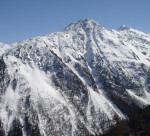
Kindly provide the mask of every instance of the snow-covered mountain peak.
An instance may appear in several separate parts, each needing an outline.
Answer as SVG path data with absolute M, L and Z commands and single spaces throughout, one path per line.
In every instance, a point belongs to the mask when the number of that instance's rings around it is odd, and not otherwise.
M 82 19 L 77 22 L 79 22 L 83 24 L 98 25 L 99 25 L 99 23 L 93 19 L 87 18 L 86 19 Z
M 11 48 L 11 46 L 7 44 L 5 44 L 1 42 L 0 43 L 0 56 L 9 49 Z
M 102 26 L 96 21 L 92 19 L 86 18 L 87 19 L 82 19 L 74 23 L 72 23 L 69 25 L 67 25 L 69 26 L 65 28 L 66 32 L 68 30 L 75 30 L 79 28 L 90 29 L 91 29 L 96 26 L 102 27 L 103 29 L 103 26 Z
M 3 44 L 0 40 L 0 46 Z
M 3 44 L 0 40 L 0 46 L 1 48 L 4 44 L 4 42 Z
M 105 28 L 92 19 L 84 19 L 71 24 L 62 32 L 52 33 L 44 36 L 40 36 L 12 44 L 9 51 L 3 50 L 4 55 L 0 60 L 0 87 L 0 125 L 6 134 L 14 131 L 16 127 L 21 128 L 20 132 L 23 132 L 23 136 L 33 135 L 40 136 L 57 136 L 61 135 L 70 136 L 83 136 L 100 134 L 104 128 L 107 129 L 110 125 L 116 122 L 113 120 L 114 114 L 121 118 L 125 118 L 131 114 L 134 110 L 134 108 L 142 106 L 150 103 L 150 69 L 150 36 L 144 33 L 126 26 L 122 26 L 122 31 L 116 30 L 109 30 Z M 1 44 L 0 49 L 8 45 Z
M 128 26 L 126 25 L 122 25 L 117 29 L 121 31 L 132 29 Z
M 134 36 L 132 35 L 137 36 L 137 35 L 140 36 L 142 39 L 144 35 L 144 38 L 146 36 L 147 38 L 148 34 L 134 28 L 130 27 L 126 25 L 123 25 L 119 27 L 118 30 L 118 31 L 122 32 L 121 35 L 123 33 L 128 34 Z

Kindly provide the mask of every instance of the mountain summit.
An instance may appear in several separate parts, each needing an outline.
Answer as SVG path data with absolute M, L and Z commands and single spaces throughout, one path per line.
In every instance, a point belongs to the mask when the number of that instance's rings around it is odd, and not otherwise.
M 108 30 L 93 20 L 89 19 L 85 19 L 69 25 L 63 32 L 52 33 L 47 35 L 26 40 L 12 45 L 8 49 L 2 48 L 7 46 L 0 46 L 1 55 L 0 60 L 0 134 L 3 136 L 12 136 L 16 135 L 23 136 L 84 136 L 97 135 L 102 133 L 115 123 L 114 116 L 123 119 L 127 118 L 139 107 L 150 104 L 150 81 L 149 77 L 150 55 L 150 35 L 131 28 L 133 31 Z M 125 25 L 120 30 L 128 29 Z
M 121 25 L 118 29 L 119 30 L 123 30 L 121 31 L 125 30 L 129 30 L 130 28 L 130 27 L 125 25 Z

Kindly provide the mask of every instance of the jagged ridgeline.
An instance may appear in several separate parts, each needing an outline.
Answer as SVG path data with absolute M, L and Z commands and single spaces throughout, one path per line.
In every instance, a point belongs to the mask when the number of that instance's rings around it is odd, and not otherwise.
M 150 73 L 149 69 L 150 61 L 150 35 L 126 26 L 122 26 L 117 30 L 108 30 L 93 20 L 89 19 L 85 19 L 69 25 L 63 32 L 52 33 L 44 36 L 40 36 L 10 45 L 0 43 L 0 127 L 0 136 L 82 136 L 99 135 L 103 133 L 116 123 L 115 118 L 126 119 L 133 115 L 134 111 L 150 103 L 150 86 L 149 88 L 150 81 L 149 77 Z

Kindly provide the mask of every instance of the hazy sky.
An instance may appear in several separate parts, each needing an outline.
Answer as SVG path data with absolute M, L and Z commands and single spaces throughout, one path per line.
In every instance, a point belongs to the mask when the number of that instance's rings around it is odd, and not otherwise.
M 0 0 L 0 41 L 7 43 L 11 43 L 16 41 L 20 41 L 25 39 L 34 37 L 35 36 L 44 35 L 51 32 L 62 31 L 64 27 L 65 27 L 72 22 L 74 22 L 80 19 L 91 18 L 97 21 L 105 27 L 109 28 L 113 28 L 117 29 L 121 25 L 125 24 L 129 26 L 140 30 L 146 32 L 150 32 L 150 0 Z

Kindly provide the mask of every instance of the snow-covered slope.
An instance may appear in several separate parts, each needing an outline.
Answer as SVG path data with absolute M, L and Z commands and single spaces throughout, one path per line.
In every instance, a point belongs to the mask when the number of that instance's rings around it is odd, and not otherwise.
M 4 45 L 1 41 L 0 44 L 0 55 L 1 55 L 12 47 L 8 46 L 10 45 L 5 44 Z
M 149 69 L 150 61 L 150 35 L 123 25 L 117 30 L 108 30 L 93 20 L 89 19 L 85 19 L 69 25 L 63 32 L 49 34 L 45 36 L 32 38 L 19 43 L 12 44 L 10 49 L 1 53 L 0 66 L 0 120 L 1 134 L 4 133 L 7 135 L 13 135 L 17 133 L 24 136 L 51 136 L 49 135 L 56 136 L 62 135 L 67 136 L 84 136 L 100 134 L 112 124 L 115 123 L 114 118 L 116 115 L 121 118 L 127 118 L 136 108 L 150 103 L 150 86 L 150 81 L 149 77 L 150 73 Z

